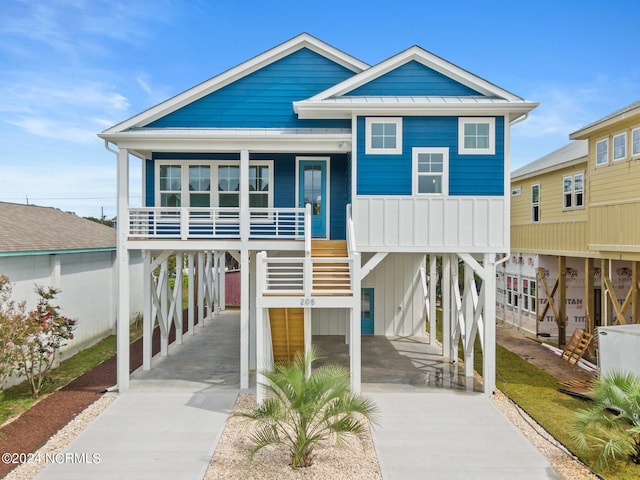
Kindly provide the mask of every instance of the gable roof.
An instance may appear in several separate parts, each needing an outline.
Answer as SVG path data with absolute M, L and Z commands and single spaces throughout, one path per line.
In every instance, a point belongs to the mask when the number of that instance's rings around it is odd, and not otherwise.
M 306 33 L 303 33 L 257 56 L 169 99 L 102 132 L 102 134 L 110 134 L 119 133 L 132 128 L 142 127 L 199 99 L 299 50 L 306 48 L 323 56 L 356 73 L 368 68 L 369 65 L 357 59 Z
M 593 132 L 606 127 L 616 122 L 632 117 L 636 116 L 640 117 L 640 99 L 582 128 L 570 134 L 569 138 L 573 140 L 586 138 Z
M 0 256 L 15 254 L 31 254 L 57 252 L 61 253 L 72 251 L 114 250 L 116 246 L 116 230 L 112 228 L 54 208 L 29 205 L 0 202 Z
M 369 112 L 401 108 L 413 110 L 417 113 L 431 114 L 458 109 L 468 109 L 478 112 L 500 109 L 513 110 L 516 118 L 536 107 L 538 103 L 527 101 L 429 52 L 418 46 L 413 46 L 344 81 L 333 86 L 305 100 L 294 102 L 294 109 L 301 118 L 314 118 L 328 111 L 348 113 L 355 109 Z M 347 94 L 410 62 L 417 62 L 477 93 L 477 95 L 466 95 L 446 96 L 440 95 L 400 96 L 396 97 L 382 96 L 369 96 L 347 97 Z
M 576 140 L 550 153 L 515 170 L 511 174 L 511 179 L 516 180 L 543 173 L 548 171 L 552 171 L 572 165 L 572 164 L 586 161 L 588 154 L 588 141 L 584 140 Z

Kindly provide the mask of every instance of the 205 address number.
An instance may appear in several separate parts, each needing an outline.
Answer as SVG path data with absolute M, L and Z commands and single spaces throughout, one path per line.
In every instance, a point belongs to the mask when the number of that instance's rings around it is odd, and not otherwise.
M 306 307 L 313 306 L 315 305 L 316 301 L 315 299 L 311 298 L 301 298 L 300 301 L 300 306 Z

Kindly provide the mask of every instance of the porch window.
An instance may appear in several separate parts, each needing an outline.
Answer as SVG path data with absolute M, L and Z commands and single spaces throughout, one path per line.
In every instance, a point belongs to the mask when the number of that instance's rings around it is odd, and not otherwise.
M 632 148 L 631 150 L 632 156 L 636 156 L 640 155 L 640 128 L 637 128 L 632 130 Z
M 531 186 L 531 218 L 532 222 L 539 222 L 540 218 L 540 184 L 535 184 Z
M 402 154 L 402 118 L 398 117 L 367 117 L 365 121 L 365 134 L 366 138 L 365 145 L 365 154 Z
M 220 165 L 217 170 L 218 184 L 218 205 L 221 207 L 239 207 L 240 189 L 240 180 L 239 165 L 235 166 L 229 165 Z
M 608 163 L 608 140 L 606 138 L 596 142 L 596 165 L 603 165 Z
M 459 118 L 458 123 L 458 154 L 476 154 L 491 155 L 495 154 L 495 118 L 476 117 L 478 118 L 468 117 L 470 118 Z
M 160 206 L 165 207 L 181 207 L 182 180 L 181 175 L 181 165 L 160 165 L 159 180 Z
M 448 148 L 414 148 L 412 152 L 413 162 L 413 191 L 415 195 L 446 195 L 448 191 Z
M 613 136 L 613 160 L 616 161 L 622 160 L 626 158 L 626 133 L 622 133 L 617 135 Z
M 189 167 L 189 198 L 191 207 L 210 207 L 211 175 L 210 170 L 210 166 L 202 165 L 193 165 Z

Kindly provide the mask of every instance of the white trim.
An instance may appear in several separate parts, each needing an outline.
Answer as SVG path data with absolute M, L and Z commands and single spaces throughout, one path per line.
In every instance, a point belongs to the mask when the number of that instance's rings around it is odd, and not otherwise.
M 627 136 L 627 132 L 625 131 L 613 135 L 611 140 L 612 150 L 611 148 L 613 162 L 619 162 L 627 159 L 627 151 L 628 147 Z M 616 159 L 616 151 L 615 140 L 620 137 L 624 137 L 624 142 L 623 146 L 624 150 L 624 154 Z
M 303 33 L 214 77 L 167 100 L 104 131 L 103 133 L 116 133 L 135 127 L 146 125 L 176 110 L 232 83 L 246 76 L 303 48 L 307 48 L 337 63 L 354 72 L 358 73 L 368 68 L 369 65 L 357 59 L 306 33 Z
M 605 137 L 595 141 L 594 155 L 595 165 L 596 167 L 608 165 L 609 163 L 609 147 L 608 149 L 609 141 L 609 137 Z M 603 143 L 601 142 L 606 142 L 606 161 L 602 162 L 598 162 L 598 144 Z
M 448 182 L 449 160 L 449 148 L 447 147 L 438 148 L 430 147 L 414 147 L 412 150 L 412 194 L 415 196 L 443 196 L 448 195 Z M 423 153 L 436 154 L 443 154 L 443 171 L 441 175 L 441 192 L 435 193 L 422 193 L 418 192 L 418 180 L 420 175 L 418 171 L 418 156 Z
M 309 98 L 310 102 L 343 95 L 411 61 L 415 61 L 444 75 L 486 96 L 497 96 L 513 101 L 522 101 L 523 99 L 429 52 L 418 46 L 413 46 L 342 82 L 337 84 L 332 87 Z
M 495 117 L 460 117 L 458 120 L 458 155 L 495 155 L 495 150 L 496 137 L 495 128 Z M 488 124 L 489 128 L 489 147 L 483 148 L 466 148 L 464 142 L 465 138 L 464 133 L 464 127 L 468 124 Z
M 635 128 L 631 129 L 630 144 L 630 156 L 633 158 L 640 156 L 640 127 Z M 638 152 L 634 153 L 633 149 L 634 145 L 634 141 L 633 139 L 634 135 L 637 131 L 638 137 L 638 143 L 639 147 Z
M 328 156 L 296 156 L 295 161 L 295 205 L 298 205 L 300 192 L 299 163 L 301 161 L 326 161 L 326 204 L 325 208 L 326 216 L 326 226 L 325 237 L 313 237 L 316 238 L 323 238 L 330 239 L 330 228 L 331 224 L 330 205 L 331 194 L 330 189 L 330 162 L 331 158 Z
M 403 145 L 402 144 L 402 132 L 403 126 L 402 117 L 365 117 L 365 153 L 371 155 L 375 155 L 379 154 L 384 155 L 389 155 L 402 154 Z M 372 124 L 394 124 L 396 128 L 396 146 L 393 148 L 377 147 L 373 147 L 372 142 L 373 137 L 372 130 Z
M 214 208 L 219 207 L 218 174 L 218 167 L 223 166 L 236 166 L 240 167 L 240 160 L 190 160 L 176 158 L 178 159 L 168 159 L 154 160 L 154 205 L 160 208 L 160 167 L 163 165 L 176 165 L 181 167 L 181 207 L 190 207 L 189 174 L 189 166 L 210 166 L 210 207 Z M 249 160 L 249 167 L 256 166 L 267 166 L 269 169 L 269 179 L 268 208 L 273 208 L 274 200 L 274 160 Z M 238 181 L 243 182 L 242 177 Z M 250 181 L 247 177 L 246 182 Z

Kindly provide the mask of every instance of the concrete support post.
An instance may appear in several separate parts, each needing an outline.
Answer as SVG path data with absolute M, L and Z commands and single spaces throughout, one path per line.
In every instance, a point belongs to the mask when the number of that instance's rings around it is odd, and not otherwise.
M 350 357 L 351 389 L 353 393 L 360 393 L 361 387 L 361 303 L 360 254 L 356 252 L 353 256 L 354 265 L 352 282 L 353 288 L 353 295 L 354 299 L 352 308 L 350 310 L 350 344 L 349 342 Z
M 451 320 L 452 316 L 451 309 L 451 257 L 448 253 L 442 256 L 442 299 L 441 303 L 442 313 L 442 354 L 444 358 L 449 358 L 451 362 L 456 362 L 457 356 L 451 357 Z
M 143 254 L 143 338 L 143 370 L 150 370 L 151 366 L 152 352 L 152 347 L 153 325 L 155 319 L 152 319 L 152 290 L 153 286 L 151 266 L 151 255 L 149 251 L 144 251 Z
M 241 273 L 240 288 L 241 292 L 240 323 L 240 388 L 245 389 L 249 388 L 249 345 L 250 293 L 249 289 L 250 285 L 250 278 L 249 251 L 245 248 L 241 249 L 240 268 Z
M 117 377 L 118 389 L 121 393 L 129 388 L 129 368 L 130 358 L 129 347 L 130 313 L 129 258 L 127 247 L 127 240 L 129 225 L 128 205 L 129 199 L 129 155 L 127 149 L 120 149 L 118 153 L 117 170 L 117 217 L 118 221 L 117 236 L 117 327 Z
M 195 317 L 195 264 L 194 253 L 190 252 L 188 255 L 188 332 L 190 335 L 194 335 Z
M 428 286 L 429 308 L 428 316 L 429 320 L 429 344 L 432 345 L 436 343 L 436 327 L 437 322 L 436 318 L 437 284 L 438 279 L 437 274 L 437 256 L 433 254 L 429 254 L 429 282 Z
M 495 254 L 487 253 L 484 259 L 484 267 L 487 274 L 484 280 L 484 316 L 483 365 L 483 390 L 485 394 L 490 395 L 494 393 L 496 388 L 496 307 L 495 303 L 496 295 L 496 269 Z
M 465 262 L 464 265 L 464 299 L 463 303 L 464 315 L 464 333 L 464 342 L 463 342 L 465 354 L 464 359 L 464 364 L 465 376 L 468 378 L 473 377 L 474 367 L 474 340 L 473 336 L 474 326 L 474 308 L 473 297 L 471 289 L 475 287 L 474 273 L 472 267 Z

